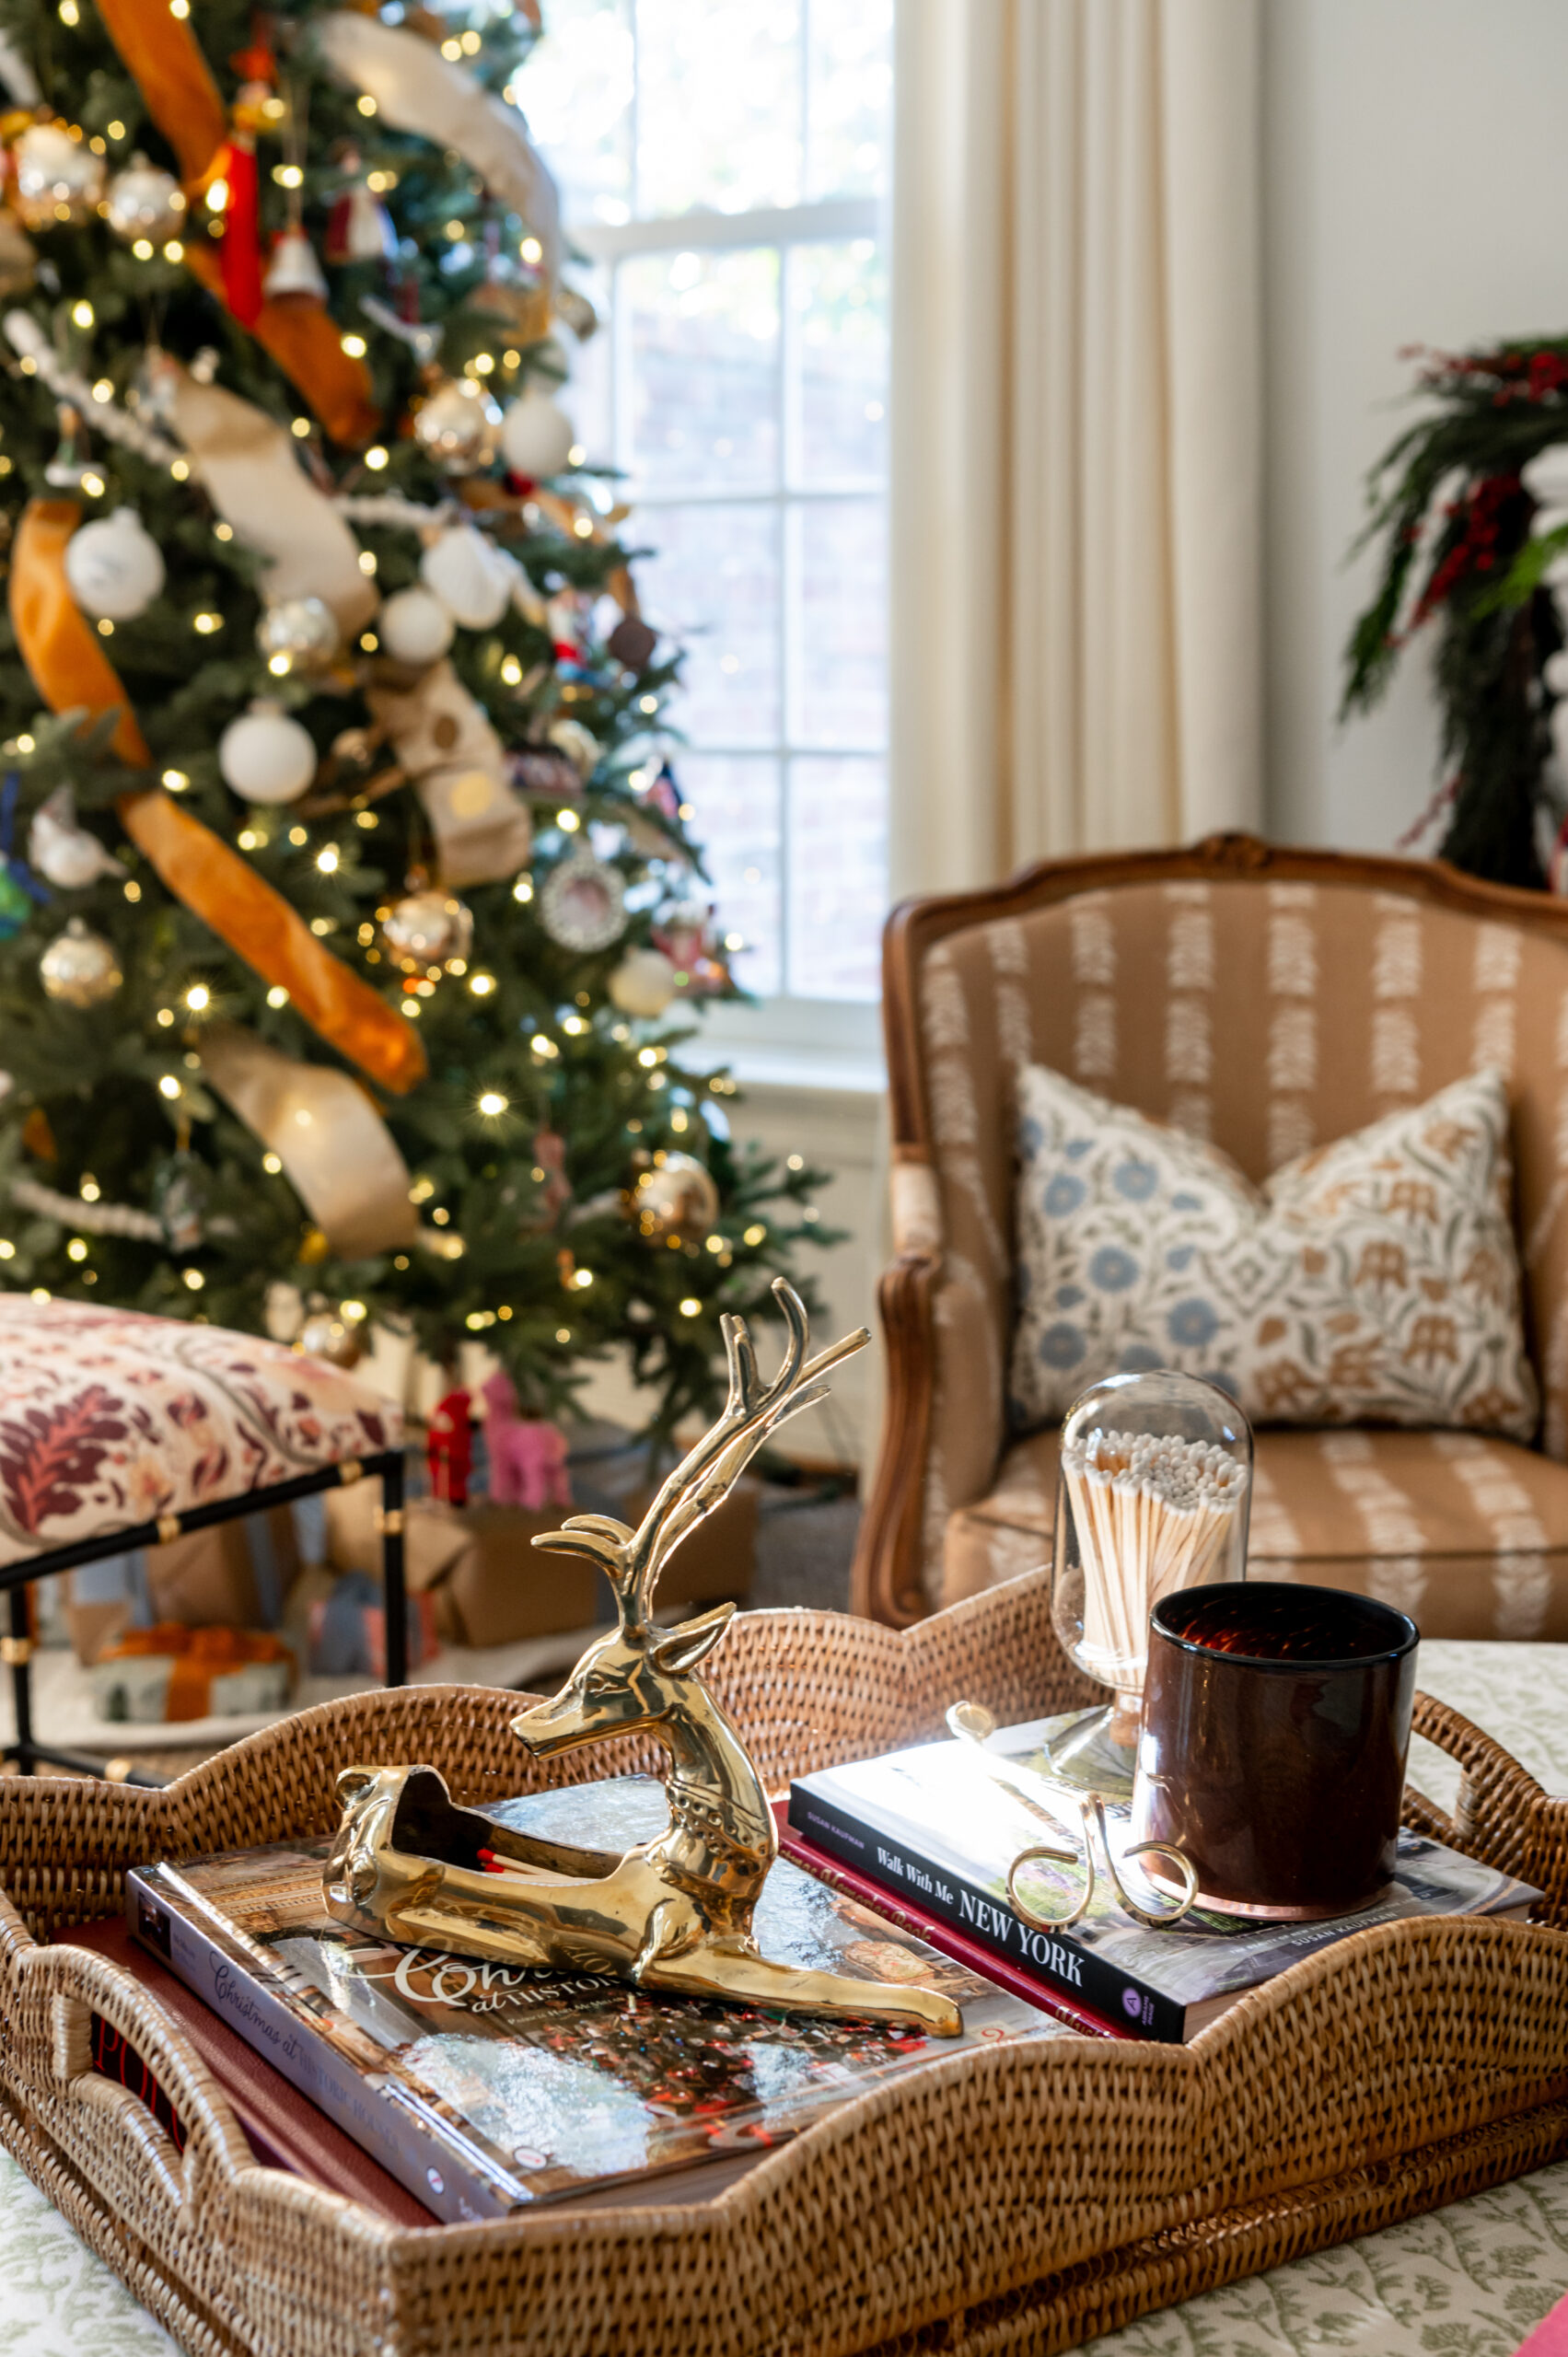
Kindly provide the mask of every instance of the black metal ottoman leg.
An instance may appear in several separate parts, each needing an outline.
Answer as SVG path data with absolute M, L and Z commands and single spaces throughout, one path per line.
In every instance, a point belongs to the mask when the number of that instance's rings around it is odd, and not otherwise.
M 383 1469 L 381 1517 L 385 1648 L 385 1686 L 401 1687 L 408 1681 L 407 1615 L 404 1550 L 404 1470 L 401 1457 Z
M 9 1590 L 9 1635 L 0 1647 L 0 1653 L 11 1669 L 16 1737 L 7 1749 L 24 1775 L 36 1772 L 37 1756 L 34 1747 L 31 1710 L 30 1667 L 32 1639 L 29 1595 L 26 1585 L 18 1585 Z

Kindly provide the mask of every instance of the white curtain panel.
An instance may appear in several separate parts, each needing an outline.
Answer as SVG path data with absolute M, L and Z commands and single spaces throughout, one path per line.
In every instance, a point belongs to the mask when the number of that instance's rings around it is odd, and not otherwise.
M 1262 704 L 1259 0 L 897 0 L 891 555 L 894 887 L 903 892 L 985 882 L 1030 859 L 1089 849 L 1159 844 L 1258 820 Z

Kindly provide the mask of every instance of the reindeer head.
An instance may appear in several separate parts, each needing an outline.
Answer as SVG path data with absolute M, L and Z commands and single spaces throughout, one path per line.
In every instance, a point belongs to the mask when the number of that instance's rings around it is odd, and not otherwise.
M 653 1593 L 664 1563 L 683 1537 L 721 1503 L 753 1454 L 784 1421 L 828 1396 L 822 1377 L 830 1367 L 865 1345 L 869 1334 L 864 1328 L 807 1362 L 807 1313 L 796 1292 L 781 1277 L 772 1283 L 789 1331 L 784 1358 L 774 1382 L 763 1386 L 745 1321 L 726 1315 L 722 1322 L 729 1379 L 727 1404 L 718 1422 L 668 1476 L 636 1531 L 610 1516 L 571 1516 L 559 1533 L 535 1538 L 533 1545 L 587 1556 L 606 1572 L 616 1596 L 620 1626 L 588 1648 L 557 1697 L 516 1717 L 511 1729 L 539 1756 L 547 1756 L 601 1736 L 646 1728 L 682 1712 L 692 1674 L 721 1637 L 734 1608 L 729 1603 L 669 1630 L 649 1621 Z
M 721 1638 L 736 1608 L 726 1602 L 697 1619 L 670 1629 L 622 1628 L 591 1644 L 557 1696 L 516 1717 L 511 1727 L 536 1756 L 545 1757 L 605 1736 L 645 1729 L 684 1706 L 691 1675 Z

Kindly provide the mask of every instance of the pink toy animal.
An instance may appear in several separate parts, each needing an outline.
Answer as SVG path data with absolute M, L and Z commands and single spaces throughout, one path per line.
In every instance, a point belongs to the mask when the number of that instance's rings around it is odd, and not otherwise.
M 490 1470 L 490 1495 L 494 1503 L 514 1504 L 536 1511 L 545 1506 L 570 1507 L 572 1501 L 566 1465 L 567 1445 L 564 1434 L 552 1422 L 520 1419 L 515 1387 L 508 1375 L 498 1369 L 482 1387 L 486 1405 L 485 1437 Z

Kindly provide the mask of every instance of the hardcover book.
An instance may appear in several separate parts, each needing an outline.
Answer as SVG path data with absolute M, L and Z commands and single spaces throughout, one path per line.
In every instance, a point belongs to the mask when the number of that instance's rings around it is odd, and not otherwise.
M 382 1943 L 334 1922 L 322 1904 L 321 1871 L 331 1845 L 324 1840 L 147 1866 L 128 1877 L 128 1915 L 134 1933 L 389 2172 L 445 2220 L 480 2219 L 701 2165 L 738 2170 L 845 2101 L 934 2060 L 981 2044 L 1069 2034 L 1059 2022 L 781 1859 L 771 1871 L 754 1922 L 763 1952 L 815 1969 L 940 1988 L 962 2008 L 963 2036 L 939 2041 L 884 2026 L 772 2014 L 706 2000 L 645 1993 L 606 1978 L 477 1963 L 445 1952 Z M 650 1779 L 622 1779 L 523 1797 L 492 1812 L 520 1829 L 603 1849 L 627 1848 L 660 1831 L 668 1812 L 663 1789 Z
M 1051 1840 L 1038 1816 L 991 1777 L 971 1744 L 940 1741 L 805 1776 L 791 1784 L 788 1824 L 808 1842 L 913 1908 L 952 1926 L 1042 1986 L 1139 2037 L 1174 2044 L 1188 2039 L 1250 1989 L 1338 1940 L 1382 1922 L 1420 1914 L 1526 1913 L 1539 1891 L 1423 1837 L 1401 1829 L 1394 1885 L 1386 1898 L 1351 1916 L 1307 1922 L 1260 1923 L 1198 1909 L 1171 1929 L 1145 1930 L 1119 1907 L 1102 1874 L 1086 1917 L 1070 1931 L 1043 1931 L 1025 1922 L 1007 1900 L 1008 1868 L 1020 1852 Z M 1042 1747 L 1048 1721 L 1000 1729 L 985 1747 L 1030 1785 L 1063 1827 L 1063 1847 L 1083 1846 L 1076 1797 L 1052 1780 Z M 1018 1887 L 1031 1909 L 1046 1916 L 1071 1912 L 1084 1884 L 1081 1868 L 1042 1861 L 1025 1868 Z M 1109 1835 L 1118 1853 L 1131 1839 L 1128 1809 L 1107 1809 Z M 1169 1902 L 1150 1890 L 1149 1906 Z

